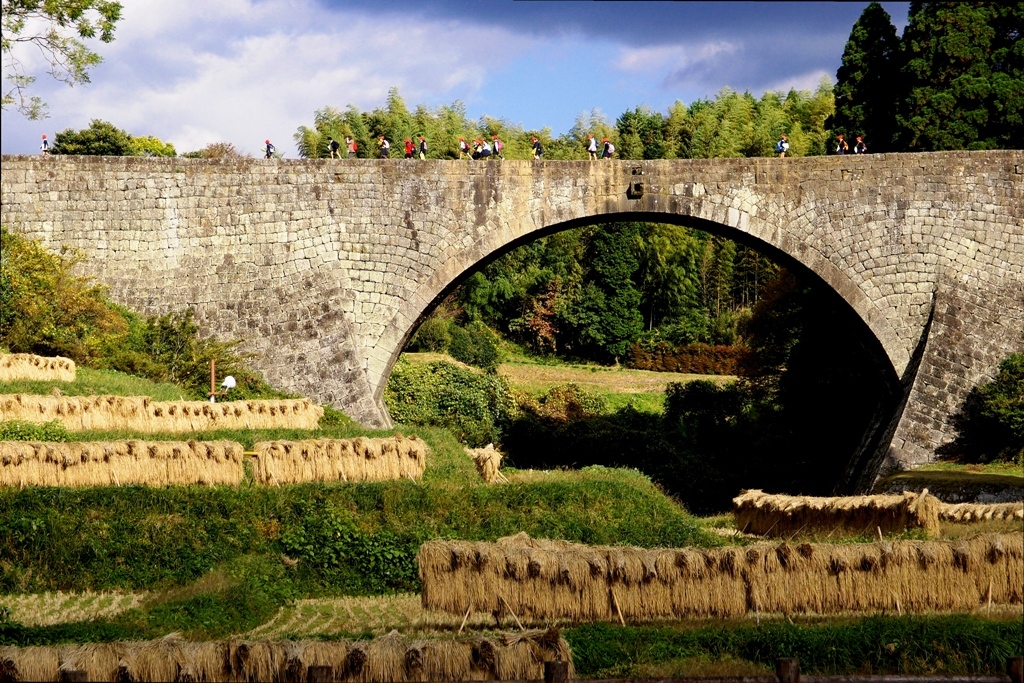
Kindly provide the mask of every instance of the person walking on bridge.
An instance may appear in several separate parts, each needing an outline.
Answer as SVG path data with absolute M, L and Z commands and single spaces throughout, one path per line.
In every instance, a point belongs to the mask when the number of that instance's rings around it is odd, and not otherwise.
M 275 147 L 268 138 L 265 142 L 265 159 L 271 159 L 276 149 Z
M 596 139 L 593 134 L 588 134 L 588 143 L 587 150 L 590 160 L 595 160 L 598 158 L 597 151 L 597 143 Z
M 340 144 L 330 136 L 328 138 L 328 147 L 331 159 L 336 158 L 340 156 L 339 150 L 340 148 Z
M 602 159 L 611 159 L 615 152 L 614 146 L 608 138 L 604 138 L 602 142 L 603 144 Z
M 42 134 L 42 140 L 40 148 L 40 153 L 43 155 L 50 155 L 50 146 L 46 134 Z
M 380 158 L 385 159 L 389 158 L 390 152 L 390 144 L 384 135 L 380 135 L 379 138 L 380 154 Z
M 420 134 L 418 137 L 419 141 L 418 148 L 419 146 L 419 157 L 421 160 L 425 160 L 427 155 L 427 151 L 428 147 L 424 135 Z
M 538 138 L 535 135 L 532 139 L 532 146 L 534 153 L 534 160 L 541 160 L 543 155 L 543 148 Z

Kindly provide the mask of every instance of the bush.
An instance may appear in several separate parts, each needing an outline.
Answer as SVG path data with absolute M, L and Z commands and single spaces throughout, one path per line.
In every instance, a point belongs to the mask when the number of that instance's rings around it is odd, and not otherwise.
M 968 396 L 962 408 L 952 419 L 959 434 L 954 441 L 938 450 L 940 454 L 967 462 L 984 463 L 996 460 L 1015 461 L 1024 465 L 1024 352 L 1009 356 L 1001 362 L 997 376 L 994 380 L 974 388 Z
M 450 341 L 448 345 L 449 352 L 452 357 L 464 363 L 490 371 L 495 371 L 499 363 L 499 354 L 495 334 L 483 323 L 475 321 L 470 323 L 464 328 L 452 325 L 450 329 Z
M 447 350 L 451 339 L 449 319 L 437 317 L 429 317 L 419 327 L 409 342 L 407 350 L 414 352 L 443 352 Z
M 499 442 L 502 434 L 517 411 L 515 398 L 506 380 L 498 375 L 485 375 L 442 361 L 416 366 L 400 360 L 395 366 L 385 388 L 384 399 L 390 413 L 397 422 L 414 425 L 440 426 L 452 430 L 463 443 L 473 447 L 481 447 L 491 442 Z
M 0 441 L 26 441 L 49 442 L 72 442 L 72 436 L 60 421 L 55 420 L 47 423 L 33 423 L 16 420 L 0 422 Z

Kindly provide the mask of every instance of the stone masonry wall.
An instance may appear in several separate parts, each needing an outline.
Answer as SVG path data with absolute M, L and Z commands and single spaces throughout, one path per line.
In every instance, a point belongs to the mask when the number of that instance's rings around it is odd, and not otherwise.
M 192 307 L 203 330 L 221 338 L 239 338 L 261 358 L 257 366 L 273 384 L 334 403 L 365 424 L 389 424 L 380 393 L 402 345 L 434 300 L 488 255 L 551 230 L 615 218 L 682 222 L 762 245 L 807 268 L 847 301 L 879 344 L 895 377 L 905 380 L 911 396 L 893 435 L 889 462 L 902 467 L 926 461 L 950 436 L 949 419 L 971 387 L 992 376 L 1001 357 L 1024 348 L 1024 198 L 1024 154 L 1002 151 L 808 158 L 585 162 L 365 160 L 212 160 L 119 158 L 3 157 L 0 216 L 5 226 L 54 247 L 75 246 L 87 253 L 86 271 L 111 287 L 111 297 L 144 313 L 160 313 Z M 642 194 L 629 191 L 634 182 L 643 182 Z

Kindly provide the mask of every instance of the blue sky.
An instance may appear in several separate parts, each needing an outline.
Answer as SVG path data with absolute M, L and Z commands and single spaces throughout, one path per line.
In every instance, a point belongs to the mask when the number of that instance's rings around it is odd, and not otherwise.
M 493 0 L 122 0 L 124 11 L 113 44 L 96 44 L 105 61 L 92 72 L 92 83 L 71 88 L 48 79 L 32 52 L 18 55 L 38 77 L 34 90 L 49 103 L 49 119 L 32 122 L 9 110 L 3 112 L 2 153 L 37 153 L 41 134 L 86 127 L 93 118 L 107 120 L 135 135 L 152 135 L 173 143 L 180 154 L 222 140 L 254 155 L 268 136 L 287 157 L 297 156 L 292 137 L 299 125 L 311 125 L 314 111 L 330 104 L 342 108 L 351 103 L 366 111 L 383 104 L 388 89 L 396 85 L 407 104 L 433 107 L 462 100 L 471 119 L 487 114 L 533 130 L 547 126 L 557 135 L 569 131 L 579 114 L 597 109 L 611 122 L 624 111 L 643 104 L 664 112 L 676 99 L 686 103 L 713 96 L 724 87 L 759 95 L 768 90 L 814 89 L 823 77 L 834 80 L 850 30 L 868 2 L 694 2 Z M 905 24 L 909 3 L 882 3 L 900 32 Z

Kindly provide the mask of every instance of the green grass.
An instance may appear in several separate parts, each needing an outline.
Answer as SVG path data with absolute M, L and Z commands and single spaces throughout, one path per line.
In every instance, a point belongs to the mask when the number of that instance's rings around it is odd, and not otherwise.
M 794 623 L 779 618 L 752 625 L 749 621 L 642 627 L 593 624 L 568 628 L 562 632 L 572 647 L 577 675 L 587 678 L 625 678 L 674 675 L 746 675 L 772 672 L 778 658 L 797 657 L 802 674 L 818 675 L 883 674 L 1004 674 L 1007 658 L 1021 655 L 1024 621 L 1020 617 L 989 619 L 977 616 L 957 615 L 951 616 L 890 617 L 880 616 L 857 619 L 799 619 Z
M 173 400 L 194 400 L 204 398 L 192 395 L 189 391 L 174 384 L 157 383 L 113 370 L 95 370 L 79 366 L 76 370 L 76 378 L 74 382 L 38 381 L 24 381 L 0 382 L 0 394 L 52 394 L 55 389 L 68 396 L 112 395 L 129 396 L 148 396 L 156 400 L 168 401 Z

